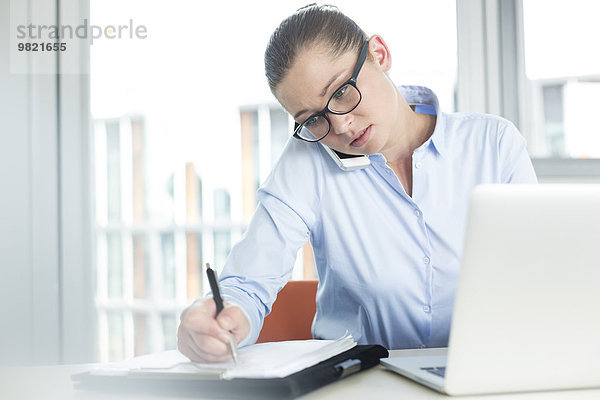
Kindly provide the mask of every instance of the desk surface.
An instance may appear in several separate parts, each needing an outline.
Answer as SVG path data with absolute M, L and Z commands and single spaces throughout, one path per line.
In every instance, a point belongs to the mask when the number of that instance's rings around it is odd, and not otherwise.
M 91 365 L 82 364 L 80 365 L 70 365 L 18 368 L 8 368 L 0 369 L 0 399 L 21 400 L 90 400 L 105 399 L 106 395 L 89 392 L 77 391 L 73 389 L 70 376 L 75 373 L 87 371 Z M 364 399 L 374 395 L 379 399 L 392 399 L 403 398 L 419 400 L 424 399 L 448 399 L 449 397 L 438 393 L 381 367 L 377 366 L 371 369 L 352 376 L 308 394 L 302 399 Z M 527 400 L 600 399 L 600 388 L 591 390 L 560 391 L 464 397 L 469 400 Z M 176 397 L 139 396 L 134 398 L 149 400 L 177 400 L 190 398 Z M 390 352 L 390 357 L 400 357 L 414 355 L 414 350 L 396 350 Z M 118 400 L 131 399 L 131 395 L 125 396 L 111 396 L 109 398 Z M 428 349 L 431 354 L 438 354 L 440 349 Z

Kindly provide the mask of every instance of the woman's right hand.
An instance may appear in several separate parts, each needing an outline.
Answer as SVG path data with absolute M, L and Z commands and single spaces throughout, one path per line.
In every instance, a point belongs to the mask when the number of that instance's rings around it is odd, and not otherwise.
M 212 297 L 198 299 L 182 312 L 177 335 L 178 339 L 177 346 L 180 352 L 193 361 L 202 362 L 223 362 L 232 358 L 229 348 L 230 338 L 230 331 L 233 333 L 236 345 L 242 341 L 248 334 L 250 330 L 250 324 L 242 310 L 236 306 L 229 306 L 227 302 L 215 320 L 216 305 Z

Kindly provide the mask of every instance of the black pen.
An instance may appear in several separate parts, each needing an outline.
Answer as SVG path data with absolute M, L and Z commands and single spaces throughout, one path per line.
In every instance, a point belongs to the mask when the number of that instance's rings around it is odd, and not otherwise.
M 206 263 L 206 270 L 214 301 L 216 305 L 216 312 L 215 319 L 224 307 L 218 284 L 214 270 L 211 268 L 209 263 Z M 232 331 L 229 331 L 230 335 L 229 340 L 229 346 L 232 358 L 235 364 L 237 365 L 237 353 L 235 341 L 234 336 Z

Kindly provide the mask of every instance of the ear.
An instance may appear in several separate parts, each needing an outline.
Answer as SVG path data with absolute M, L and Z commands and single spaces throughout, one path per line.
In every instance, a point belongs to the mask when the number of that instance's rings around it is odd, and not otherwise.
M 392 62 L 391 58 L 391 54 L 386 44 L 383 39 L 380 35 L 374 35 L 369 38 L 369 53 L 373 58 L 374 62 L 380 66 L 385 73 L 391 68 Z

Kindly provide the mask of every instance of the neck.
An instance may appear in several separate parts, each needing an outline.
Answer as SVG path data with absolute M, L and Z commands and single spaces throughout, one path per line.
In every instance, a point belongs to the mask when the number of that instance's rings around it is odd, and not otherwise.
M 402 122 L 400 127 L 392 138 L 393 141 L 387 150 L 382 152 L 390 165 L 401 165 L 407 162 L 410 164 L 413 152 L 430 138 L 434 130 L 437 116 L 425 114 L 415 113 L 409 105 L 405 103 L 402 105 L 403 111 L 399 114 Z

